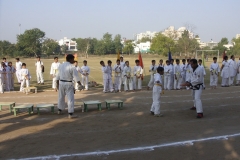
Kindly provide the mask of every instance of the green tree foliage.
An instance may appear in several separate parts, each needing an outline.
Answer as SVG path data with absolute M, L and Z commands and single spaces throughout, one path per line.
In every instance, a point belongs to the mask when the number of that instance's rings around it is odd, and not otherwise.
M 166 55 L 169 51 L 175 51 L 175 49 L 176 45 L 174 40 L 160 33 L 157 33 L 155 37 L 152 39 L 152 43 L 150 49 L 151 51 L 155 53 L 162 54 Z
M 35 29 L 26 30 L 23 34 L 17 36 L 17 47 L 18 51 L 23 52 L 24 52 L 25 56 L 31 56 L 35 55 L 36 56 L 41 54 L 41 50 L 42 44 L 43 41 L 45 36 L 45 32 L 44 32 L 37 28 L 33 28 Z
M 60 54 L 61 50 L 61 49 L 57 42 L 51 39 L 48 39 L 44 40 L 44 41 L 42 45 L 42 49 L 43 53 L 47 54 L 48 56 L 51 55 L 56 54 Z
M 195 50 L 196 50 L 200 48 L 199 45 L 199 44 L 195 38 L 190 38 L 189 33 L 186 29 L 184 32 L 185 33 L 183 33 L 181 38 L 179 38 L 177 46 L 178 51 L 183 53 L 187 53 L 187 54 L 195 52 Z
M 128 54 L 132 54 L 134 51 L 134 45 L 132 40 L 126 40 L 124 43 L 123 53 Z

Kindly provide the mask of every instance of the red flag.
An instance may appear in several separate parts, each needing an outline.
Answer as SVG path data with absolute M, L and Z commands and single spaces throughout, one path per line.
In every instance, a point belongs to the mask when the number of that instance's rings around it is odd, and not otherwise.
M 139 58 L 140 63 L 139 64 L 142 68 L 143 70 L 144 67 L 141 54 L 139 50 L 138 60 Z M 141 79 L 143 80 L 143 73 Z
M 224 62 L 224 57 L 226 56 L 226 52 L 225 49 L 222 56 Z

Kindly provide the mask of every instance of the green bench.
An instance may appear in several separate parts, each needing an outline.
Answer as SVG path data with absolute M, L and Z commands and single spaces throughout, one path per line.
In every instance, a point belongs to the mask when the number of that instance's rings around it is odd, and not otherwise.
M 118 104 L 118 108 L 122 109 L 123 107 L 123 101 L 119 100 L 105 100 L 106 104 L 106 107 L 109 111 L 110 109 L 110 104 L 116 104 L 117 103 Z
M 12 113 L 12 110 L 15 105 L 15 102 L 0 102 L 0 112 L 2 110 L 2 106 L 8 106 L 9 108 L 9 112 Z
M 84 107 L 84 111 L 87 112 L 88 110 L 88 105 L 95 105 L 96 104 L 98 108 L 98 109 L 100 112 L 102 108 L 101 107 L 101 102 L 98 100 L 94 100 L 96 101 L 83 101 Z
M 40 109 L 43 108 L 51 108 L 51 112 L 54 113 L 54 106 L 55 108 L 54 104 L 40 104 L 36 105 L 38 115 L 40 115 Z
M 29 116 L 33 111 L 33 106 L 35 105 L 31 104 L 27 104 L 25 105 L 21 105 L 13 107 L 15 117 L 16 115 L 17 117 L 17 112 L 21 111 L 19 110 L 22 109 L 28 109 Z

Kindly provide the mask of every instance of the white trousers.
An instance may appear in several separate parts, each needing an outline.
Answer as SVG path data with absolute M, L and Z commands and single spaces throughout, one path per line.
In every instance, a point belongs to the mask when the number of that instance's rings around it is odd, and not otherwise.
M 222 76 L 222 84 L 220 85 L 224 86 L 228 86 L 229 84 L 229 78 L 223 78 Z
M 152 113 L 153 111 L 155 115 L 160 114 L 160 99 L 161 87 L 159 86 L 154 85 L 153 88 L 153 94 L 152 92 L 153 102 L 150 110 Z
M 133 88 L 134 90 L 139 89 L 139 90 L 142 89 L 142 79 L 140 78 L 135 77 L 137 76 L 133 76 Z
M 52 84 L 52 88 L 55 89 L 56 89 L 57 85 L 57 82 L 56 77 L 53 77 Z
M 154 82 L 154 76 L 155 75 L 151 74 L 151 77 L 149 82 L 148 85 L 149 88 L 153 88 Z
M 167 90 L 171 90 L 171 75 L 164 75 L 164 89 Z
M 182 87 L 180 86 L 182 82 L 182 78 L 179 77 L 177 80 L 174 78 L 174 89 L 180 89 Z
M 229 85 L 233 85 L 234 80 L 235 76 L 233 77 L 229 77 Z
M 82 75 L 82 85 L 86 88 L 84 89 L 88 90 L 88 76 L 86 76 Z
M 103 92 L 105 92 L 112 91 L 110 92 L 114 91 L 112 82 L 112 78 L 108 79 L 103 79 L 103 83 L 104 87 Z
M 44 83 L 43 75 L 42 71 L 36 71 L 37 78 L 37 82 L 40 83 Z
M 199 113 L 203 113 L 202 103 L 201 99 L 202 89 L 204 87 L 200 86 L 199 90 L 192 90 L 193 101 L 194 103 L 194 107 L 196 107 L 196 112 Z
M 67 96 L 68 102 L 67 101 L 68 109 L 68 113 L 74 113 L 74 90 L 73 92 L 74 87 L 72 82 L 64 82 L 60 81 L 59 83 L 58 100 L 58 109 L 64 110 L 65 108 L 65 95 Z
M 114 83 L 115 87 L 114 88 L 116 92 L 118 90 L 121 91 L 122 77 L 120 76 L 115 76 L 114 79 Z
M 124 80 L 124 91 L 133 90 L 133 80 L 131 78 L 129 79 L 125 77 Z
M 16 76 L 18 83 L 21 83 L 21 79 L 20 70 L 17 70 L 16 72 Z
M 26 87 L 29 87 L 30 85 L 29 80 L 23 79 L 25 80 L 21 80 L 20 92 L 21 90 L 22 92 L 25 84 L 26 82 Z
M 210 74 L 210 86 L 217 86 L 218 80 L 218 75 L 214 74 L 212 74 L 214 75 Z
M 4 86 L 3 81 L 1 76 L 0 78 L 0 93 L 4 93 Z

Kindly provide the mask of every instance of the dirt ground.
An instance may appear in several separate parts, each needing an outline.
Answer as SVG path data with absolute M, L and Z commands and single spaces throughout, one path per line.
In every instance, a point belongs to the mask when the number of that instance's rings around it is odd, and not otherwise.
M 112 105 L 110 110 L 105 110 L 105 103 L 102 104 L 103 111 L 98 111 L 96 106 L 89 106 L 89 111 L 82 113 L 81 106 L 76 106 L 75 112 L 79 117 L 75 119 L 68 119 L 67 109 L 63 115 L 51 114 L 49 110 L 41 110 L 41 114 L 37 115 L 35 109 L 33 114 L 29 116 L 23 109 L 16 117 L 8 111 L 8 107 L 4 107 L 0 114 L 0 159 L 65 159 L 153 159 L 174 160 L 178 159 L 191 160 L 221 160 L 240 159 L 240 105 L 239 101 L 240 97 L 240 87 L 231 87 L 227 88 L 219 88 L 215 90 L 206 89 L 203 93 L 202 98 L 204 113 L 204 118 L 200 119 L 196 119 L 196 112 L 188 109 L 193 106 L 191 91 L 165 91 L 165 93 L 161 98 L 161 112 L 165 115 L 162 117 L 155 117 L 150 115 L 149 111 L 152 101 L 152 92 L 144 90 L 140 92 L 132 93 L 107 93 L 103 94 L 101 89 L 94 89 L 82 92 L 75 93 L 75 101 L 78 102 L 85 100 L 101 100 L 103 103 L 105 99 L 120 99 L 124 101 L 124 107 L 121 111 L 116 105 Z M 22 93 L 6 93 L 0 95 L 0 101 L 10 102 L 14 101 L 17 104 L 24 104 L 57 103 L 57 93 L 49 91 L 26 95 Z

